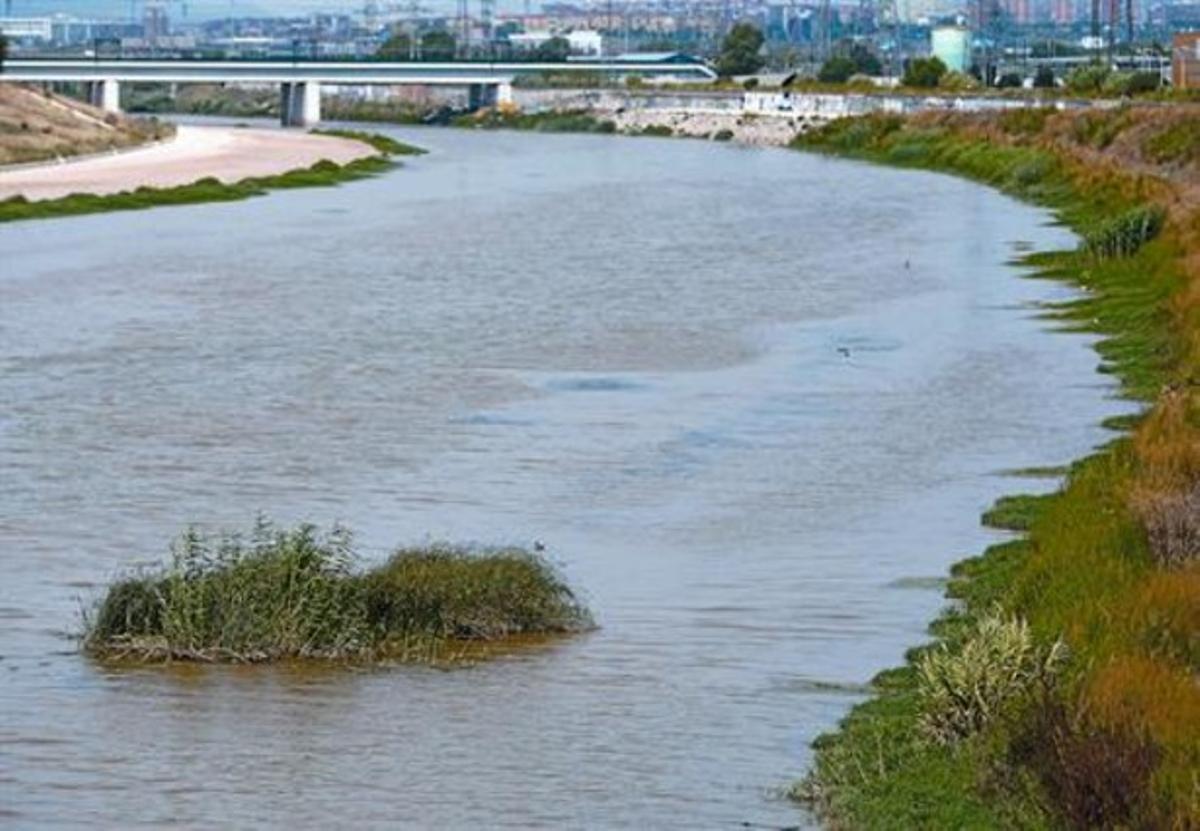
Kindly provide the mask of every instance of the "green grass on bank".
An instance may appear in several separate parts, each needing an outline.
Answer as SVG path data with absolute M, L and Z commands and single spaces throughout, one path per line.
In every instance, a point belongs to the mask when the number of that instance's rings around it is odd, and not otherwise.
M 815 767 L 792 795 L 809 802 L 836 828 L 1180 828 L 1200 826 L 1200 700 L 1194 680 L 1200 670 L 1200 572 L 1157 565 L 1154 540 L 1132 497 L 1158 466 L 1175 472 L 1186 454 L 1187 429 L 1164 417 L 1157 431 L 1123 436 L 1068 469 L 1063 487 L 1055 495 L 1005 497 L 983 516 L 987 524 L 1028 533 L 955 565 L 947 591 L 951 604 L 931 628 L 935 641 L 910 652 L 906 665 L 876 678 L 875 697 L 855 708 L 836 731 L 817 739 Z M 1000 117 L 1001 137 L 978 128 L 978 122 L 874 116 L 840 121 L 795 140 L 798 148 L 895 165 L 956 173 L 1048 207 L 1085 238 L 1078 249 L 1027 257 L 1035 276 L 1073 281 L 1088 292 L 1048 310 L 1047 319 L 1064 329 L 1099 333 L 1103 371 L 1117 375 L 1125 395 L 1148 401 L 1189 373 L 1174 300 L 1186 282 L 1184 234 L 1164 230 L 1152 189 L 1137 177 L 1076 164 L 1044 143 L 1019 137 L 1041 135 L 1049 114 L 1037 112 Z M 1066 656 L 1060 670 L 1047 674 L 1026 672 L 1002 660 L 1013 644 L 984 634 L 980 623 L 997 615 L 1027 629 L 1021 650 L 1045 650 L 1061 640 Z M 932 705 L 982 711 L 967 734 L 949 739 L 928 729 Z M 1158 523 L 1160 537 L 1175 539 L 1192 527 L 1185 518 Z M 934 674 L 935 654 L 954 671 Z M 1145 418 L 1128 418 L 1120 426 L 1144 425 Z
M 524 636 L 577 632 L 591 627 L 590 616 L 552 567 L 540 557 L 518 549 L 472 551 L 441 546 L 399 550 L 380 566 L 366 570 L 359 569 L 348 534 L 340 528 L 322 536 L 311 525 L 280 531 L 262 522 L 247 538 L 229 535 L 208 539 L 191 530 L 176 542 L 167 568 L 117 581 L 85 619 L 84 651 L 100 659 L 152 661 L 179 660 L 254 662 L 289 659 L 448 661 L 466 646 Z
M 0 223 L 118 211 L 141 210 L 163 206 L 238 201 L 264 195 L 275 190 L 317 187 L 330 187 L 380 174 L 396 166 L 392 158 L 394 145 L 397 155 L 413 155 L 424 151 L 382 136 L 355 133 L 342 136 L 366 142 L 379 151 L 379 155 L 358 159 L 341 165 L 324 159 L 308 167 L 273 176 L 248 178 L 232 183 L 225 183 L 213 177 L 206 177 L 189 184 L 166 188 L 143 187 L 110 195 L 73 194 L 57 199 L 31 201 L 20 195 L 0 202 Z
M 313 129 L 311 134 L 341 138 L 358 141 L 367 144 L 380 153 L 392 156 L 415 156 L 424 154 L 428 152 L 422 148 L 402 142 L 385 135 L 356 130 L 338 129 Z
M 450 119 L 450 126 L 483 129 L 509 129 L 542 132 L 559 132 L 611 134 L 616 132 L 616 124 L 610 120 L 599 119 L 585 111 L 551 111 L 532 113 L 516 111 L 507 112 L 499 109 L 488 109 L 479 113 L 459 115 Z

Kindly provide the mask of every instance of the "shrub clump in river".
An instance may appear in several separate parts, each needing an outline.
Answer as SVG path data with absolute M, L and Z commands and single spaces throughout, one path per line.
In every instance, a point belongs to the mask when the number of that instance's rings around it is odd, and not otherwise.
M 552 566 L 541 557 L 519 549 L 470 550 L 446 546 L 397 550 L 385 563 L 369 570 L 358 569 L 349 533 L 339 527 L 324 535 L 308 524 L 284 531 L 261 522 L 248 539 L 236 534 L 207 537 L 189 529 L 173 546 L 171 563 L 160 571 L 118 580 L 84 620 L 83 650 L 101 659 L 255 662 L 290 659 L 452 661 L 456 648 L 518 636 L 578 632 L 592 627 L 590 615 Z

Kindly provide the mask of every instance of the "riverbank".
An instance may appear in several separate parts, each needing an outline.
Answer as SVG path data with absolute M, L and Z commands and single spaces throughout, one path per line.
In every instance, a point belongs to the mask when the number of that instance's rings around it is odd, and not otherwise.
M 947 595 L 955 602 L 931 628 L 937 640 L 910 653 L 907 665 L 875 678 L 876 697 L 855 708 L 837 731 L 818 740 L 815 770 L 794 790 L 837 827 L 1191 827 L 1200 822 L 1196 774 L 1200 765 L 1200 510 L 1200 432 L 1195 381 L 1200 371 L 1200 116 L 1193 110 L 1131 109 L 1074 113 L 1033 111 L 993 115 L 874 116 L 837 122 L 793 142 L 800 149 L 964 175 L 1054 210 L 1085 238 L 1079 249 L 1027 258 L 1039 276 L 1075 282 L 1087 295 L 1047 310 L 1048 317 L 1068 330 L 1098 332 L 1101 371 L 1119 376 L 1125 394 L 1149 405 L 1130 431 L 1072 467 L 1058 493 L 1042 498 L 1005 502 L 988 521 L 1025 534 L 956 565 Z
M 95 157 L 74 162 L 0 171 L 0 201 L 19 196 L 31 201 L 58 199 L 72 194 L 109 195 L 141 188 L 175 188 L 208 176 L 228 185 L 252 177 L 275 176 L 326 160 L 341 166 L 375 155 L 372 147 L 357 140 L 282 130 L 180 125 L 173 141 L 105 157 Z
M 126 150 L 170 139 L 174 133 L 173 125 L 153 119 L 134 118 L 114 115 L 74 100 L 18 84 L 0 83 L 0 167 L 66 159 Z
M 396 164 L 392 156 L 421 154 L 423 150 L 380 136 L 356 132 L 295 133 L 273 130 L 203 127 L 183 127 L 177 141 L 120 156 L 89 159 L 72 165 L 27 168 L 0 173 L 0 222 L 150 208 L 159 206 L 242 200 L 278 189 L 331 186 L 378 174 Z M 198 179 L 197 172 L 212 172 Z

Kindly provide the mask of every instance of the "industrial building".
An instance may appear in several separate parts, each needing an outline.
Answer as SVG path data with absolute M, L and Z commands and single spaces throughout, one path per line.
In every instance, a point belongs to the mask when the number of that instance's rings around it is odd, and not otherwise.
M 1176 89 L 1200 89 L 1200 32 L 1177 33 L 1173 38 L 1172 49 L 1172 83 Z

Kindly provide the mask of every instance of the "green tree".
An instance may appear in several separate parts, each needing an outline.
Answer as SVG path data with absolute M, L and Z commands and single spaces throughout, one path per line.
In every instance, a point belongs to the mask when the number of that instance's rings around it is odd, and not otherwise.
M 861 43 L 857 43 L 850 45 L 849 56 L 855 65 L 855 74 L 861 74 L 871 76 L 881 76 L 883 71 L 882 65 L 877 56 Z
M 882 65 L 878 58 L 863 44 L 854 43 L 845 46 L 839 53 L 827 60 L 818 73 L 818 80 L 828 83 L 843 83 L 856 74 L 878 76 L 882 74 Z
M 817 76 L 818 80 L 824 83 L 844 83 L 857 72 L 856 63 L 850 57 L 843 55 L 836 55 L 829 58 L 821 67 Z
M 522 33 L 524 30 L 521 24 L 515 21 L 506 21 L 495 28 L 495 37 L 502 39 L 507 39 L 510 35 Z
M 412 54 L 412 39 L 406 32 L 396 31 L 383 43 L 377 51 L 377 56 L 391 60 L 408 60 Z
M 1021 77 L 1018 73 L 1012 72 L 1001 74 L 996 83 L 997 88 L 1020 88 L 1023 82 Z
M 723 39 L 715 67 L 719 76 L 727 78 L 736 75 L 753 74 L 764 65 L 764 61 L 760 53 L 764 40 L 762 32 L 751 23 L 737 23 Z
M 1033 87 L 1047 89 L 1056 87 L 1056 79 L 1053 69 L 1048 65 L 1043 64 L 1039 66 L 1034 76 Z
M 456 43 L 454 36 L 447 31 L 438 29 L 425 33 L 421 39 L 421 54 L 423 59 L 433 61 L 453 59 L 455 55 Z
M 905 86 L 921 88 L 933 88 L 937 87 L 942 78 L 947 72 L 947 67 L 940 59 L 936 57 L 912 59 L 906 68 L 901 82 Z
M 8 40 L 0 33 L 0 72 L 2 72 L 8 52 Z
M 571 50 L 569 41 L 565 37 L 557 36 L 551 38 L 538 46 L 535 51 L 535 56 L 539 61 L 548 62 L 564 62 L 568 59 Z
M 1089 65 L 1075 68 L 1066 76 L 1065 83 L 1069 91 L 1076 94 L 1093 94 L 1100 91 L 1109 78 L 1111 70 L 1104 66 L 1098 65 Z

